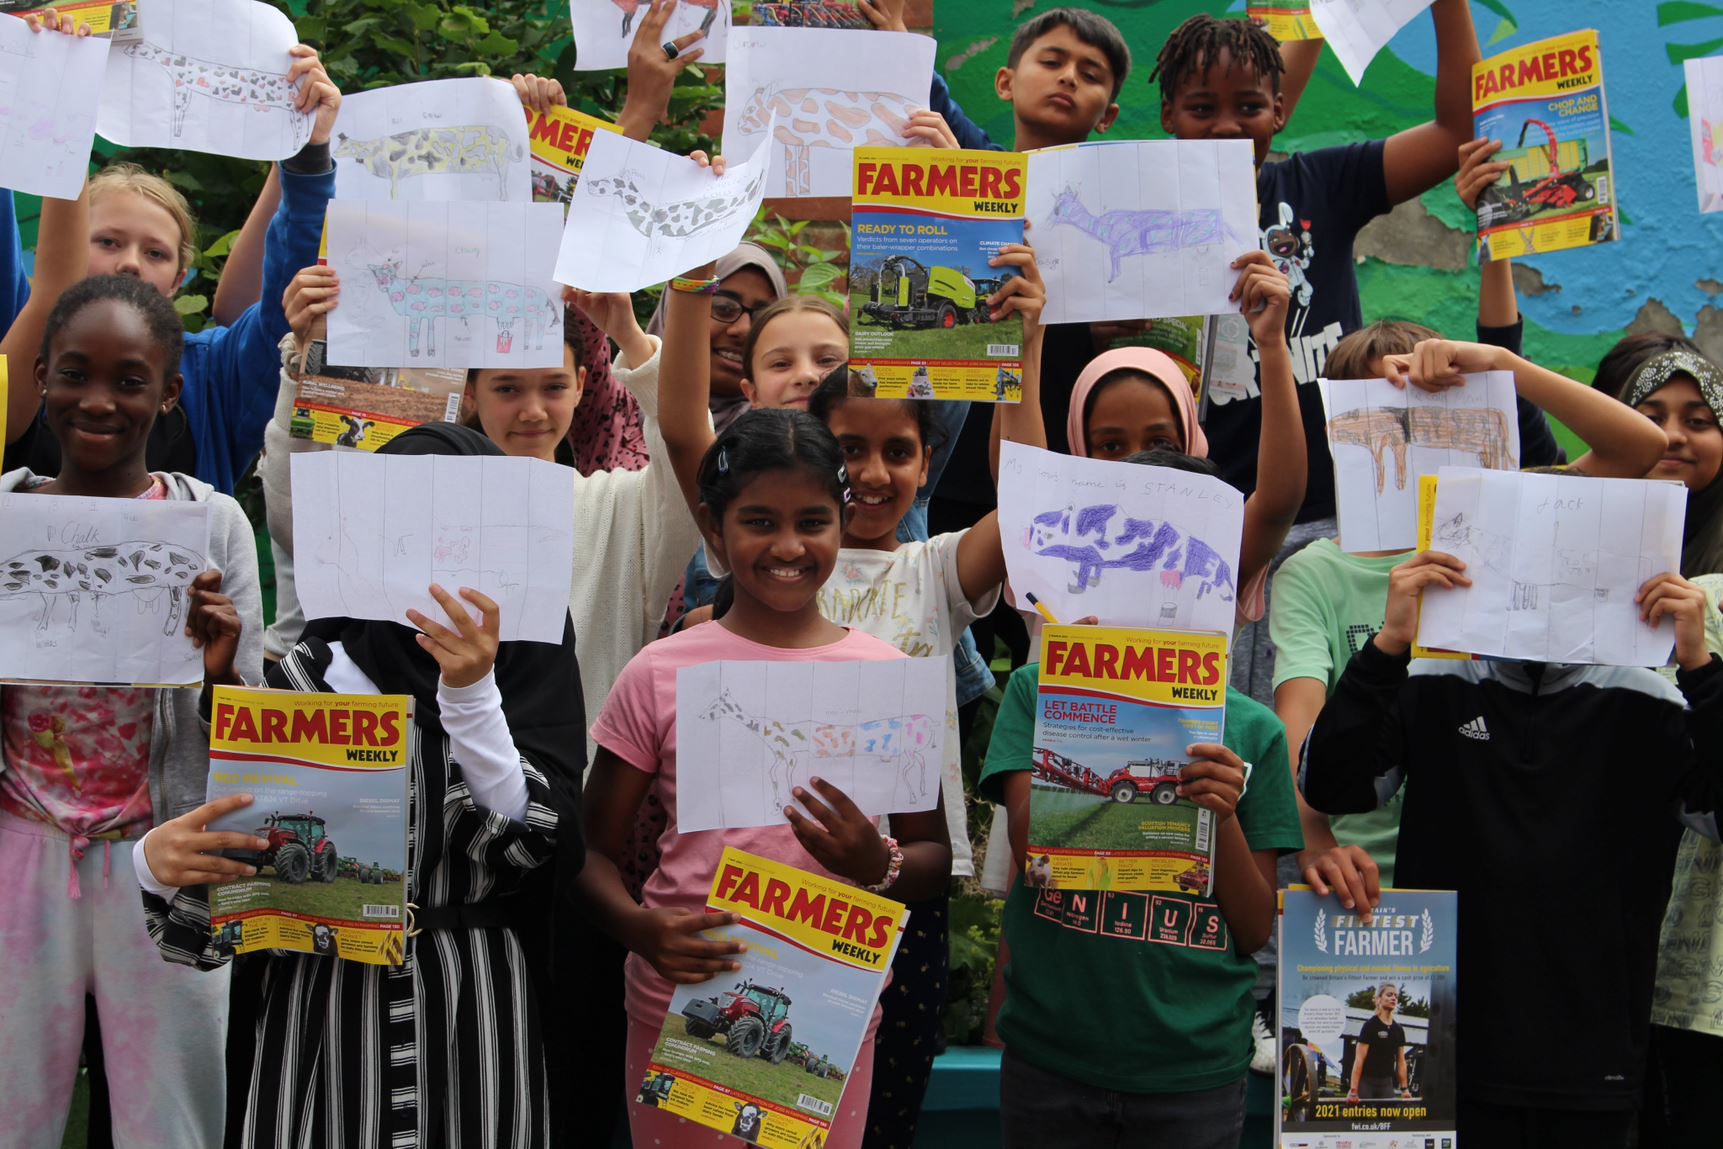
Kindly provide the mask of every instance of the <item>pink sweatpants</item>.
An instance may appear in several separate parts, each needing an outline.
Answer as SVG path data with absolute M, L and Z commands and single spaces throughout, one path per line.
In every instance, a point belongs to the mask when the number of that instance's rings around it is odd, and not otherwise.
M 148 935 L 132 862 L 133 842 L 93 842 L 77 868 L 81 896 L 73 900 L 67 892 L 73 866 L 67 836 L 47 826 L 0 813 L 0 1149 L 59 1149 L 68 1113 L 84 1034 L 86 993 L 96 999 L 111 1099 L 114 1143 L 120 1149 L 185 1149 L 222 1144 L 225 1084 L 224 1055 L 228 1013 L 228 970 L 206 973 L 164 962 Z
M 634 1149 L 711 1149 L 714 1145 L 732 1149 L 743 1143 L 736 1138 L 654 1107 L 633 1103 L 640 1085 L 644 1082 L 650 1055 L 657 1042 L 661 1027 L 629 1019 L 625 1090 Z M 873 1071 L 874 1040 L 871 1034 L 862 1045 L 853 1071 L 849 1076 L 824 1149 L 859 1149 L 866 1127 L 866 1115 Z

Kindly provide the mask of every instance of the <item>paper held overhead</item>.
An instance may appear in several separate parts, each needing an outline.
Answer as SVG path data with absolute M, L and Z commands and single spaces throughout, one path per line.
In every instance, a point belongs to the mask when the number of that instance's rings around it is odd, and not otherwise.
M 1390 42 L 1398 31 L 1431 4 L 1433 0 L 1309 0 L 1310 15 L 1355 84 L 1361 84 L 1367 67 L 1378 52 Z
M 758 146 L 744 161 L 734 155 L 721 178 L 689 158 L 671 154 L 616 134 L 603 133 L 593 137 L 571 200 L 553 275 L 558 282 L 593 292 L 630 292 L 656 285 L 733 251 L 757 213 L 766 189 L 766 147 Z
M 563 639 L 573 572 L 574 486 L 567 468 L 536 459 L 329 452 L 292 456 L 296 590 L 307 618 L 343 617 L 407 623 L 408 607 L 439 621 L 446 613 L 428 591 L 434 582 L 453 595 L 466 586 L 489 596 L 500 608 L 500 639 L 559 643 Z
M 285 13 L 255 0 L 149 0 L 142 39 L 114 47 L 108 62 L 97 122 L 98 135 L 123 146 L 176 148 L 256 160 L 281 160 L 295 155 L 310 140 L 314 116 L 296 110 L 298 83 L 287 80 L 298 35 Z
M 88 171 L 99 100 L 110 49 L 109 39 L 33 33 L 23 20 L 0 19 L 0 185 L 20 192 L 69 200 L 78 198 Z
M 336 166 L 336 196 L 344 200 L 505 201 L 523 203 L 531 201 L 530 162 L 527 125 L 518 96 L 509 82 L 489 77 L 468 77 L 406 84 L 348 94 L 343 97 L 331 144 Z

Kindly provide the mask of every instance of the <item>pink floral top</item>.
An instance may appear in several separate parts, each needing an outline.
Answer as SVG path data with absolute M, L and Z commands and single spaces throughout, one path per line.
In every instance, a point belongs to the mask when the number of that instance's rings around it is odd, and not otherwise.
M 116 687 L 9 686 L 0 692 L 0 742 L 6 769 L 0 776 L 0 811 L 57 827 L 71 837 L 73 857 L 81 858 L 89 840 L 103 834 L 127 838 L 140 836 L 153 822 L 149 788 L 149 760 L 157 691 L 150 688 Z M 140 499 L 164 499 L 168 492 L 159 477 Z

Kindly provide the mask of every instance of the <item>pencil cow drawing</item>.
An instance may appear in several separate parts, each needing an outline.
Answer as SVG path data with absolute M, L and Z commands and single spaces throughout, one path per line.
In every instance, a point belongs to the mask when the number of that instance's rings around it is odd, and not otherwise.
M 746 102 L 736 122 L 739 133 L 764 134 L 776 113 L 775 141 L 783 146 L 785 183 L 791 194 L 806 195 L 812 191 L 811 150 L 815 148 L 852 149 L 863 146 L 904 146 L 903 130 L 917 109 L 916 103 L 894 93 L 845 91 L 818 88 L 770 89 L 762 87 Z
M 137 60 L 155 63 L 166 71 L 173 85 L 172 137 L 182 137 L 187 112 L 194 94 L 219 102 L 245 106 L 259 112 L 279 111 L 291 114 L 293 145 L 296 150 L 308 140 L 312 125 L 312 116 L 298 114 L 294 105 L 294 91 L 285 74 L 266 72 L 205 60 L 166 50 L 149 42 L 127 44 L 123 51 Z
M 139 612 L 166 596 L 170 607 L 161 633 L 171 636 L 182 619 L 187 588 L 206 567 L 205 559 L 193 551 L 163 542 L 135 541 L 108 546 L 58 550 L 44 549 L 20 553 L 0 563 L 0 598 L 34 594 L 41 597 L 42 609 L 36 630 L 48 631 L 57 597 L 69 600 L 70 612 L 64 629 L 76 631 L 81 598 L 87 594 L 92 600 L 92 626 L 98 634 L 108 631 L 99 618 L 102 599 L 123 594 L 136 594 Z
M 766 772 L 773 794 L 773 805 L 780 808 L 788 802 L 800 770 L 804 776 L 813 761 L 856 757 L 873 759 L 896 768 L 902 789 L 909 802 L 919 802 L 925 796 L 924 783 L 928 754 L 934 743 L 934 719 L 924 714 L 904 715 L 845 725 L 812 722 L 789 722 L 749 714 L 724 691 L 699 716 L 712 723 L 727 720 L 740 725 L 764 744 L 772 757 Z
M 408 348 L 411 358 L 420 356 L 421 333 L 424 337 L 424 354 L 435 355 L 438 321 L 449 319 L 469 321 L 488 318 L 497 324 L 497 353 L 507 353 L 512 345 L 514 324 L 523 322 L 526 348 L 542 347 L 548 332 L 560 333 L 560 308 L 540 289 L 515 283 L 486 280 L 459 280 L 403 275 L 400 261 L 394 259 L 366 266 L 396 313 L 409 321 Z
M 615 198 L 620 202 L 632 227 L 649 240 L 660 237 L 683 238 L 694 235 L 731 218 L 751 201 L 765 176 L 763 172 L 742 189 L 735 192 L 658 205 L 646 198 L 631 175 L 625 173 L 619 176 L 591 178 L 584 181 L 594 195 Z
M 397 199 L 400 181 L 430 174 L 493 174 L 496 178 L 498 199 L 506 199 L 509 164 L 524 160 L 524 148 L 517 144 L 512 149 L 506 133 L 492 126 L 423 127 L 378 138 L 354 138 L 338 132 L 334 155 L 338 158 L 351 159 L 374 177 L 390 181 L 390 199 Z
M 1214 246 L 1231 237 L 1219 209 L 1171 210 L 1113 210 L 1097 216 L 1085 206 L 1074 188 L 1066 188 L 1056 197 L 1051 216 L 1052 225 L 1071 225 L 1106 245 L 1110 254 L 1109 282 L 1118 278 L 1123 258 Z
M 1202 540 L 1189 536 L 1170 522 L 1135 518 L 1121 514 L 1116 505 L 1101 504 L 1078 508 L 1069 506 L 1040 514 L 1032 520 L 1024 544 L 1037 556 L 1067 560 L 1072 566 L 1068 590 L 1075 595 L 1099 584 L 1106 570 L 1122 570 L 1144 575 L 1158 570 L 1161 587 L 1172 592 L 1181 589 L 1186 581 L 1196 580 L 1198 601 L 1213 593 L 1228 603 L 1236 597 L 1235 575 L 1220 554 Z M 1116 529 L 1114 519 L 1123 519 Z
M 1477 455 L 1484 469 L 1512 468 L 1518 465 L 1510 449 L 1510 430 L 1505 413 L 1492 409 L 1409 407 L 1403 408 L 1363 409 L 1345 412 L 1329 420 L 1328 426 L 1331 443 L 1359 446 L 1370 452 L 1374 465 L 1377 495 L 1383 494 L 1386 480 L 1385 455 L 1391 453 L 1395 461 L 1396 489 L 1404 490 L 1407 482 L 1407 453 L 1411 446 L 1457 450 Z

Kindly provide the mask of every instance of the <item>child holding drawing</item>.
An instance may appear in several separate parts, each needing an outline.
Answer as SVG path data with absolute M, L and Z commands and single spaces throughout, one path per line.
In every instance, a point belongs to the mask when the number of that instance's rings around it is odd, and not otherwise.
M 763 410 L 745 414 L 714 441 L 695 475 L 698 519 L 712 555 L 729 569 L 730 605 L 722 619 L 686 629 L 643 650 L 618 679 L 592 732 L 600 748 L 586 790 L 587 833 L 592 848 L 579 883 L 595 920 L 633 952 L 628 964 L 627 1006 L 629 1017 L 627 1097 L 639 1087 L 675 983 L 700 983 L 735 968 L 736 943 L 703 939 L 699 931 L 732 923 L 734 916 L 702 912 L 720 850 L 729 845 L 889 894 L 911 904 L 941 895 L 949 881 L 951 852 L 941 811 L 892 814 L 890 839 L 837 788 L 819 779 L 793 793 L 813 817 L 787 809 L 788 825 L 682 833 L 677 824 L 678 765 L 676 676 L 678 668 L 724 659 L 806 662 L 903 658 L 902 653 L 874 637 L 836 625 L 822 616 L 817 595 L 836 567 L 852 497 L 839 447 L 822 425 L 801 411 Z M 637 904 L 623 884 L 616 862 L 626 848 L 634 816 L 649 787 L 659 792 L 670 819 L 659 841 L 661 860 Z M 861 1142 L 874 1057 L 871 1026 L 836 1113 L 826 1149 L 853 1149 Z M 718 1143 L 728 1137 L 683 1123 L 660 1108 L 632 1105 L 629 1117 L 636 1145 Z M 670 305 L 668 346 L 705 352 L 698 339 L 679 334 L 704 330 L 706 297 L 677 292 Z
M 280 300 L 295 269 L 316 263 L 325 205 L 334 192 L 334 171 L 328 145 L 341 97 L 313 48 L 297 44 L 290 73 L 299 110 L 316 114 L 308 143 L 298 154 L 280 163 L 281 205 L 269 227 L 261 298 L 230 325 L 208 327 L 185 336 L 182 404 L 157 422 L 149 447 L 150 465 L 196 475 L 227 494 L 259 450 L 274 398 L 266 383 L 275 376 L 278 342 L 289 330 Z M 17 314 L 0 314 L 0 324 L 9 327 L 0 351 L 23 363 L 41 341 L 45 319 L 62 289 L 85 274 L 134 276 L 170 298 L 185 284 L 196 250 L 196 228 L 184 199 L 170 183 L 131 164 L 113 164 L 93 176 L 78 201 L 45 200 L 39 227 L 37 266 L 56 270 L 53 282 L 39 282 Z M 36 397 L 26 388 L 14 388 L 8 400 L 6 465 L 52 474 L 60 466 L 56 442 L 39 417 Z M 20 245 L 0 249 L 0 281 L 11 280 L 23 257 Z M 48 11 L 30 21 L 71 32 L 72 17 Z
M 148 829 L 202 804 L 210 757 L 196 690 L 22 686 L 0 689 L 0 865 L 10 877 L 0 898 L 7 939 L 0 977 L 0 1095 L 8 1098 L 9 1145 L 58 1147 L 78 1070 L 86 994 L 93 995 L 100 1015 L 116 1136 L 122 1144 L 215 1145 L 222 1137 L 228 981 L 164 966 L 152 951 L 131 882 L 137 841 Z M 203 648 L 206 683 L 234 683 L 261 678 L 261 607 L 253 532 L 236 502 L 189 475 L 149 471 L 145 458 L 154 424 L 179 401 L 182 325 L 166 295 L 136 278 L 106 276 L 83 280 L 66 291 L 47 315 L 33 385 L 14 368 L 11 386 L 43 406 L 43 427 L 61 449 L 58 479 L 19 469 L 0 478 L 0 491 L 204 503 L 212 507 L 208 565 L 189 591 L 186 633 Z
M 407 940 L 404 965 L 385 967 L 302 953 L 273 952 L 265 956 L 250 1080 L 234 1083 L 235 1122 L 245 1143 L 258 1146 L 337 1145 L 548 1146 L 551 1142 L 540 1008 L 516 922 L 533 908 L 512 906 L 511 897 L 554 850 L 579 849 L 577 806 L 581 714 L 572 628 L 565 623 L 561 643 L 498 642 L 498 605 L 476 590 L 431 587 L 442 621 L 409 610 L 402 623 L 320 618 L 266 679 L 273 688 L 305 691 L 413 695 L 416 739 L 411 759 L 407 887 L 417 932 Z M 248 795 L 212 801 L 152 831 L 144 843 L 148 865 L 138 870 L 149 927 L 163 958 L 206 970 L 222 968 L 229 956 L 210 937 L 208 884 L 246 875 L 250 867 L 212 853 L 257 841 L 241 834 L 205 832 L 208 821 L 246 805 Z M 495 444 L 471 429 L 437 422 L 410 429 L 381 448 L 379 454 L 501 455 Z

